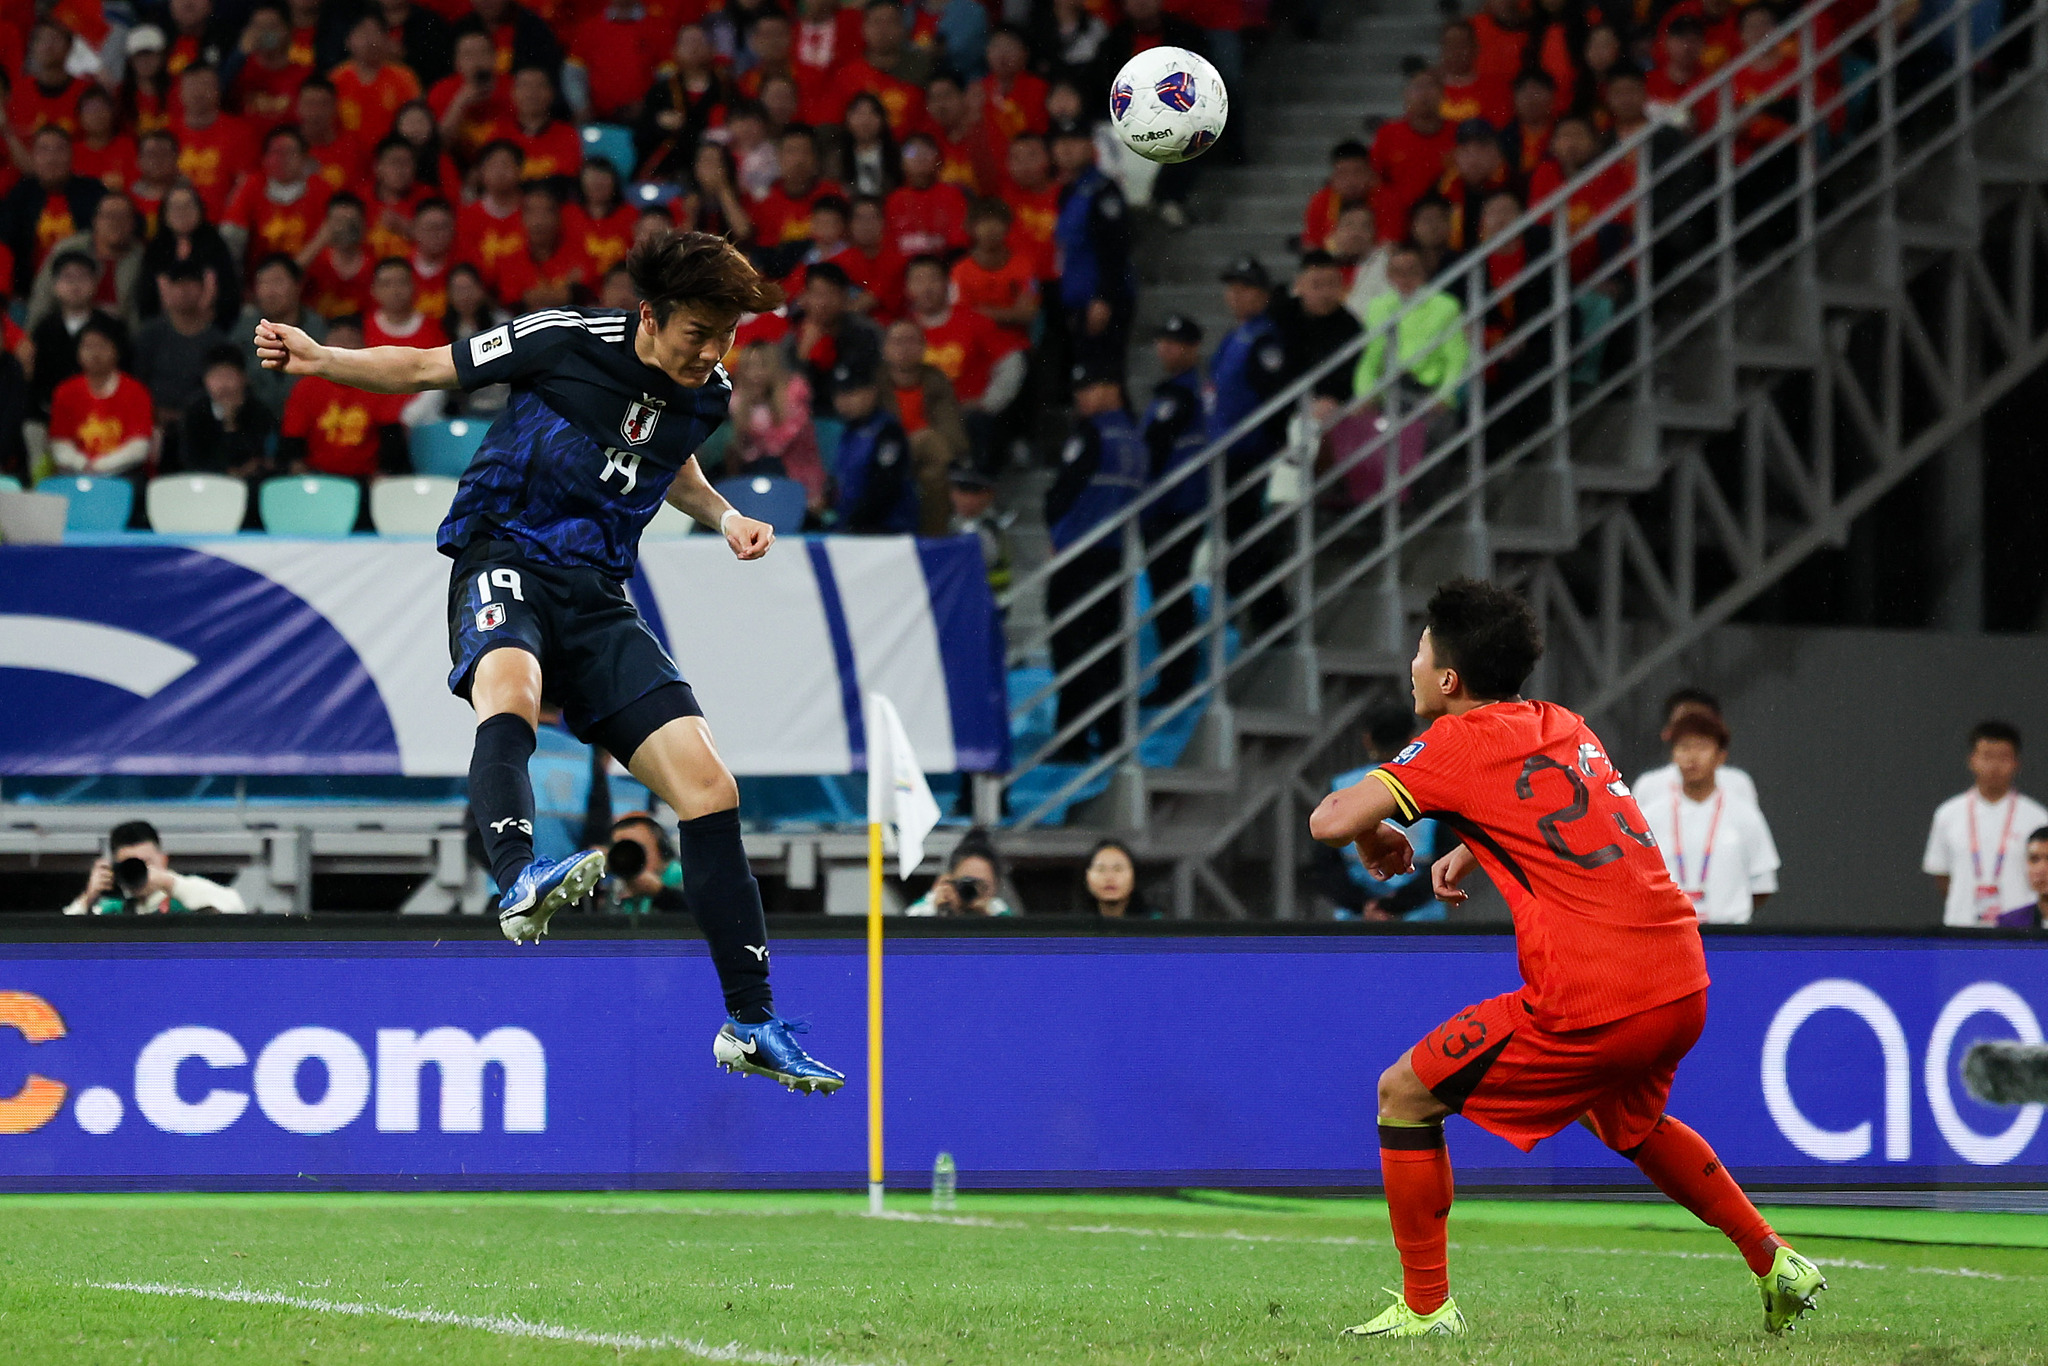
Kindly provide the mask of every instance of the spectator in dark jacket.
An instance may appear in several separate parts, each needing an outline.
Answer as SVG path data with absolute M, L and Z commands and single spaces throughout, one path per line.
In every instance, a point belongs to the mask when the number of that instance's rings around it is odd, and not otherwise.
M 188 258 L 171 262 L 156 279 L 164 312 L 143 325 L 136 335 L 135 376 L 149 387 L 161 423 L 167 426 L 177 423 L 186 411 L 205 400 L 203 377 L 210 356 L 220 347 L 230 345 L 228 337 L 214 325 L 206 304 L 205 275 L 196 261 Z
M 186 472 L 222 474 L 257 482 L 276 471 L 273 459 L 277 421 L 264 405 L 250 394 L 242 353 L 232 342 L 207 353 L 203 378 L 204 398 L 187 409 L 181 425 L 177 456 L 180 468 Z
M 509 32 L 512 54 L 510 69 L 515 71 L 528 67 L 542 67 L 559 88 L 562 60 L 561 47 L 552 30 L 536 13 L 513 0 L 475 0 L 472 12 L 456 23 L 448 35 L 451 48 L 467 32 L 478 31 L 490 36 L 495 47 L 502 32 Z
M 873 324 L 850 308 L 851 282 L 845 270 L 833 263 L 821 262 L 807 267 L 805 287 L 798 297 L 802 307 L 784 343 L 789 368 L 809 380 L 814 417 L 834 418 L 835 371 L 841 362 L 851 361 L 862 371 L 872 373 L 881 363 L 881 337 Z
M 99 268 L 91 256 L 76 250 L 61 253 L 51 262 L 53 306 L 29 333 L 36 353 L 29 394 L 33 415 L 46 418 L 56 386 L 79 372 L 77 338 L 88 323 L 98 319 L 119 339 L 123 361 L 127 359 L 127 330 L 119 321 L 94 305 L 99 279 Z
M 30 150 L 30 172 L 0 200 L 0 238 L 13 253 L 14 273 L 10 292 L 17 297 L 26 297 L 45 254 L 60 242 L 88 229 L 95 209 L 106 188 L 98 181 L 74 174 L 72 136 L 59 126 L 47 125 L 35 133 Z
M 1284 347 L 1286 383 L 1294 382 L 1359 335 L 1362 329 L 1358 319 L 1344 305 L 1346 290 L 1344 272 L 1337 260 L 1326 251 L 1314 250 L 1302 256 L 1292 293 L 1272 303 L 1268 313 L 1279 329 Z M 1316 383 L 1313 392 L 1316 417 L 1326 423 L 1353 395 L 1353 366 L 1339 363 Z

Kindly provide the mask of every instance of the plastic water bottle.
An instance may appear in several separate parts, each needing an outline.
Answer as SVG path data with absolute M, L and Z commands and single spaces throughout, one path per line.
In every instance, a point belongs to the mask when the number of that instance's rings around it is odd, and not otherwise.
M 956 1207 L 957 1171 L 955 1161 L 950 1153 L 941 1151 L 935 1160 L 932 1178 L 932 1209 L 939 1212 L 952 1212 Z

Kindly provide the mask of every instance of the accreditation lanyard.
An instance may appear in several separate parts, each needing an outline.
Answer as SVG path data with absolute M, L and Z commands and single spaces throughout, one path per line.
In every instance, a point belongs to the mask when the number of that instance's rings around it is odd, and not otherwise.
M 1970 850 L 1979 901 L 1985 900 L 1987 893 L 1995 903 L 2017 807 L 2017 794 L 2009 792 L 2006 800 L 2008 808 L 1990 876 L 1987 881 L 1982 865 L 1975 808 L 1978 803 L 1974 792 L 1966 802 L 1966 813 L 1970 844 Z
M 1685 802 L 1682 791 L 1674 803 L 1673 839 L 1672 845 L 1679 886 L 1691 900 L 1697 912 L 1704 900 L 1705 888 L 1725 799 L 1725 792 L 1717 791 L 1699 869 L 1699 884 L 1697 889 L 1686 888 L 1687 881 L 1682 836 Z

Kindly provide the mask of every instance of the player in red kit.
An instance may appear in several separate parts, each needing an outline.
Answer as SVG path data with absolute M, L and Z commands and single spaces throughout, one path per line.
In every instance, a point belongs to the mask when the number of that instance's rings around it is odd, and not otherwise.
M 1523 988 L 1459 1011 L 1385 1071 L 1378 1081 L 1381 1164 L 1394 1237 L 1403 1268 L 1403 1291 L 1384 1312 L 1346 1335 L 1403 1337 L 1464 1334 L 1467 1324 L 1448 1291 L 1446 1222 L 1454 1192 L 1442 1121 L 1455 1112 L 1526 1151 L 1576 1121 L 1633 1162 L 1668 1196 L 1731 1238 L 1758 1279 L 1768 1332 L 1779 1333 L 1813 1305 L 1825 1282 L 1817 1269 L 1778 1238 L 1700 1136 L 1663 1109 L 1678 1064 L 1697 1041 L 1705 1020 L 1708 975 L 1693 906 L 1673 882 L 1629 789 L 1582 718 L 1559 706 L 1518 695 L 1543 649 L 1536 618 L 1519 595 L 1490 583 L 1457 579 L 1436 590 L 1411 670 L 1416 711 L 1432 724 L 1394 759 L 1324 801 L 1311 818 L 1311 835 L 1334 848 L 1355 843 L 1375 877 L 1410 871 L 1413 851 L 1394 822 L 1432 818 L 1460 834 L 1464 844 L 1433 865 L 1434 891 L 1447 904 L 1465 899 L 1457 884 L 1483 868 L 1512 908 Z

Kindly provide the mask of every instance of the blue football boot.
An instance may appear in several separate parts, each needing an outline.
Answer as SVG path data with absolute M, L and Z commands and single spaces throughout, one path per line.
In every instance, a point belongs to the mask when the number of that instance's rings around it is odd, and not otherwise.
M 557 861 L 537 860 L 526 868 L 499 899 L 499 924 L 506 938 L 516 944 L 536 941 L 543 935 L 553 914 L 585 898 L 606 875 L 606 854 L 600 850 L 588 850 Z
M 792 1091 L 833 1093 L 844 1085 L 845 1075 L 812 1059 L 793 1038 L 794 1033 L 807 1032 L 807 1024 L 776 1018 L 757 1024 L 744 1024 L 729 1018 L 714 1041 L 714 1058 L 723 1070 L 758 1074 L 779 1082 Z

